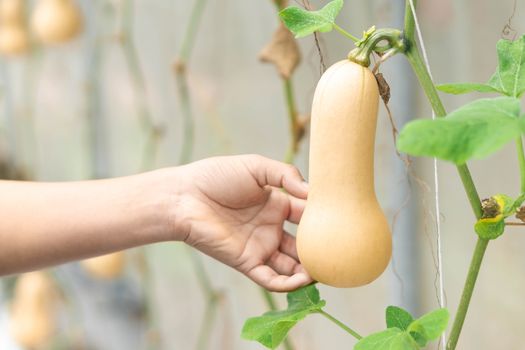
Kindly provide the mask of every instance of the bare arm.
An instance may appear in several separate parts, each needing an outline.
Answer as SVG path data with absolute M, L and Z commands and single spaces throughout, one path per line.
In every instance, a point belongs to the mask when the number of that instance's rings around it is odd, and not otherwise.
M 283 230 L 284 221 L 298 222 L 303 212 L 307 188 L 297 170 L 285 164 L 258 156 L 234 156 L 208 159 L 177 168 L 170 168 L 132 176 L 113 179 L 63 183 L 45 183 L 0 181 L 0 275 L 22 272 L 156 242 L 167 241 L 182 241 L 247 275 L 251 279 L 270 290 L 287 291 L 312 282 L 299 263 L 295 246 L 295 238 Z M 286 188 L 288 195 L 279 189 Z
M 169 192 L 161 190 L 162 171 L 114 179 L 78 182 L 58 183 L 48 183 L 0 181 L 0 275 L 21 272 L 70 261 L 99 255 L 127 248 L 171 239 L 168 228 L 169 208 Z

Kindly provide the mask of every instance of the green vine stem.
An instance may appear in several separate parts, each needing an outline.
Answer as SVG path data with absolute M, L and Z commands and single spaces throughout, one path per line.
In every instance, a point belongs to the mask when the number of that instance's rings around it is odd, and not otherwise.
M 521 135 L 516 141 L 516 145 L 518 156 L 520 172 L 520 191 L 523 195 L 525 192 L 525 154 L 523 148 L 523 144 Z
M 187 64 L 190 57 L 197 32 L 200 24 L 207 0 L 195 0 L 191 13 L 189 22 L 178 57 L 175 61 L 174 70 L 183 121 L 182 145 L 179 157 L 179 164 L 183 164 L 187 163 L 191 160 L 193 151 L 195 130 L 193 112 L 191 106 L 191 98 L 188 86 L 187 68 Z
M 347 332 L 357 339 L 362 339 L 362 336 L 352 329 L 331 315 L 323 310 L 320 310 L 318 313 L 322 315 L 328 319 Z
M 446 117 L 446 112 L 428 71 L 425 66 L 418 49 L 414 37 L 414 33 L 415 23 L 410 4 L 410 0 L 406 0 L 405 23 L 405 37 L 408 47 L 405 53 L 437 117 Z M 469 269 L 467 277 L 446 348 L 449 350 L 455 350 L 468 309 L 482 261 L 488 244 L 488 240 L 478 238 Z M 473 211 L 477 219 L 481 217 L 482 211 L 480 198 L 473 181 L 467 164 L 456 166 Z M 412 0 L 414 7 L 417 1 Z
M 335 29 L 343 35 L 345 36 L 354 42 L 354 43 L 359 41 L 359 38 L 356 37 L 345 30 L 336 24 L 334 22 L 333 27 Z
M 305 121 L 299 119 L 299 115 L 297 111 L 294 95 L 294 91 L 293 84 L 290 78 L 283 80 L 285 94 L 289 120 L 290 138 L 290 145 L 284 159 L 285 162 L 291 164 L 293 163 L 298 152 L 302 140 L 305 132 Z
M 478 239 L 470 265 L 467 277 L 456 314 L 450 335 L 446 347 L 447 350 L 455 350 L 466 316 L 477 278 L 486 249 L 488 245 L 489 241 L 481 238 Z
M 175 61 L 174 70 L 183 122 L 182 141 L 181 151 L 179 157 L 178 164 L 185 164 L 191 161 L 195 135 L 194 119 L 191 102 L 191 94 L 188 86 L 187 67 L 195 41 L 196 35 L 208 0 L 195 0 L 180 51 Z M 199 331 L 198 340 L 196 347 L 197 350 L 203 350 L 207 348 L 210 340 L 211 329 L 216 321 L 217 309 L 221 300 L 225 297 L 223 292 L 215 289 L 207 272 L 200 256 L 194 250 L 189 250 L 188 252 L 192 260 L 193 265 L 196 271 L 198 283 L 206 298 L 206 306 L 203 315 L 203 320 Z
M 124 0 L 121 5 L 122 17 L 122 25 L 121 32 L 118 38 L 124 54 L 125 61 L 130 73 L 135 92 L 135 99 L 138 112 L 138 116 L 143 128 L 147 133 L 147 139 L 143 151 L 141 166 L 141 170 L 146 170 L 152 168 L 154 163 L 157 149 L 161 139 L 164 134 L 164 127 L 156 125 L 151 113 L 147 99 L 147 90 L 144 75 L 133 39 L 134 20 L 133 15 L 133 0 Z

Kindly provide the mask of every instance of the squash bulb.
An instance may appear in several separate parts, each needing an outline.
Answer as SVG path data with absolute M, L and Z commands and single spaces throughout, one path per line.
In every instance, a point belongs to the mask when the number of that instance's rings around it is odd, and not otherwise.
M 23 0 L 0 0 L 0 53 L 9 56 L 19 55 L 25 53 L 29 50 L 30 44 L 29 36 L 26 29 L 25 22 L 25 10 Z
M 81 261 L 81 264 L 86 271 L 93 277 L 101 279 L 110 279 L 118 277 L 122 272 L 124 268 L 125 262 L 125 255 L 123 251 L 92 258 Z
M 375 78 L 369 69 L 348 60 L 343 60 L 330 67 L 322 76 L 316 88 L 312 108 L 309 165 L 309 179 L 310 189 L 306 207 L 297 230 L 297 248 L 300 261 L 312 278 L 322 283 L 336 287 L 356 287 L 370 283 L 384 271 L 390 261 L 392 248 L 391 233 L 385 216 L 377 201 L 374 186 L 374 148 L 379 94 Z
M 33 11 L 31 19 L 31 28 L 37 38 L 44 44 L 57 44 L 66 42 L 77 36 L 83 28 L 83 21 L 81 12 L 73 0 L 38 0 Z
M 49 343 L 55 330 L 55 321 L 52 308 L 56 294 L 53 283 L 47 275 L 42 271 L 38 271 L 21 275 L 17 281 L 15 288 L 14 298 L 11 307 L 11 317 L 9 321 L 9 331 L 14 340 L 20 345 L 29 349 L 40 348 Z

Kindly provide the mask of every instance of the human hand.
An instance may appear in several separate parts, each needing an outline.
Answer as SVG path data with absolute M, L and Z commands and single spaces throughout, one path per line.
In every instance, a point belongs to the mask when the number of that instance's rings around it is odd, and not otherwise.
M 313 281 L 299 262 L 296 249 L 295 238 L 283 229 L 283 225 L 286 220 L 298 224 L 304 209 L 308 188 L 298 170 L 290 165 L 256 155 L 244 155 L 242 156 L 220 157 L 207 159 L 179 167 L 181 184 L 179 195 L 177 212 L 179 228 L 182 233 L 181 239 L 191 246 L 243 273 L 254 281 L 268 290 L 282 292 L 294 290 Z M 288 193 L 283 192 L 281 188 L 285 189 Z

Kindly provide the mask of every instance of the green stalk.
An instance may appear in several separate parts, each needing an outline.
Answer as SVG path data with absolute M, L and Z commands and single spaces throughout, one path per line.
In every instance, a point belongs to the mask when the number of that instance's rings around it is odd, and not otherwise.
M 354 43 L 360 40 L 360 39 L 351 34 L 339 26 L 337 24 L 333 23 L 333 28 L 335 29 L 342 34 L 354 42 Z
M 415 23 L 409 0 L 406 0 L 405 34 L 405 38 L 408 42 L 408 49 L 405 53 L 421 85 L 424 90 L 437 117 L 446 117 L 446 112 L 428 71 L 425 66 L 414 39 L 414 33 Z M 454 350 L 457 344 L 473 292 L 476 281 L 486 249 L 488 245 L 488 240 L 478 238 L 469 269 L 469 270 L 451 332 L 446 348 L 449 350 Z M 472 179 L 467 164 L 456 166 L 461 179 L 473 211 L 477 219 L 481 217 L 482 211 L 480 198 Z M 415 7 L 416 0 L 413 1 Z
M 197 33 L 204 11 L 207 0 L 195 0 L 190 16 L 189 21 L 181 47 L 180 52 L 175 64 L 175 75 L 183 120 L 183 141 L 178 163 L 182 165 L 191 161 L 194 145 L 194 137 L 195 131 L 194 118 L 191 103 L 191 98 L 187 78 L 187 64 L 191 54 Z
M 297 110 L 295 105 L 295 101 L 293 89 L 293 84 L 290 78 L 283 80 L 283 85 L 285 94 L 289 120 L 289 127 L 291 138 L 289 148 L 284 158 L 284 162 L 292 164 L 296 155 L 298 151 L 299 146 L 304 130 L 302 130 L 303 126 L 299 123 Z
M 488 245 L 489 241 L 481 238 L 478 239 L 470 265 L 469 270 L 460 301 L 446 348 L 448 350 L 453 350 L 455 349 L 464 323 L 477 278 L 486 249 Z
M 352 329 L 331 315 L 323 310 L 320 310 L 318 313 L 322 315 L 328 319 L 347 332 L 357 339 L 362 339 L 362 336 Z
M 404 29 L 405 37 L 411 39 L 409 40 L 414 41 L 415 22 L 409 0 L 406 0 L 405 11 L 404 25 Z M 412 0 L 413 2 L 414 7 L 418 6 L 417 5 L 417 0 Z
M 410 39 L 408 51 L 405 53 L 433 109 L 437 117 L 445 117 L 446 113 L 445 109 L 439 97 L 438 93 L 426 68 L 420 55 L 414 40 Z M 463 164 L 456 167 L 461 179 L 471 206 L 476 218 L 480 218 L 482 214 L 481 201 L 467 165 Z
M 523 148 L 523 144 L 521 136 L 520 137 L 516 139 L 516 145 L 518 156 L 520 172 L 520 190 L 521 194 L 525 193 L 525 156 Z

